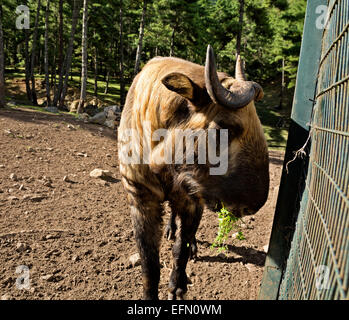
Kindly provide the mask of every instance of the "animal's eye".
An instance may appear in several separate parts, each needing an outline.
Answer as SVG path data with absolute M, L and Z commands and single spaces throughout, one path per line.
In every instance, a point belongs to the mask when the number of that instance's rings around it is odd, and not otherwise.
M 231 123 L 227 123 L 223 121 L 219 121 L 217 124 L 220 128 L 221 129 L 228 129 L 228 133 L 229 139 L 231 139 L 238 136 L 242 134 L 243 130 L 242 126 L 239 123 L 235 122 Z

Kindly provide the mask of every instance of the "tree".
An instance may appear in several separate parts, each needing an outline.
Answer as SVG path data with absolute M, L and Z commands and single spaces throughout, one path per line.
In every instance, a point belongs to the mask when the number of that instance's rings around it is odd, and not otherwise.
M 46 10 L 45 19 L 45 35 L 44 54 L 44 62 L 45 76 L 46 96 L 47 102 L 47 106 L 51 105 L 50 89 L 49 74 L 49 67 L 48 48 L 48 22 L 50 6 L 50 0 L 47 0 Z
M 69 77 L 71 69 L 72 58 L 74 41 L 74 37 L 75 35 L 79 12 L 81 5 L 81 0 L 74 0 L 73 5 L 72 24 L 70 37 L 66 55 L 65 76 L 62 91 L 59 102 L 59 107 L 63 109 L 65 97 L 66 95 Z
M 5 105 L 5 79 L 4 75 L 5 71 L 4 60 L 4 52 L 3 35 L 3 31 L 2 24 L 3 16 L 2 3 L 0 3 L 0 107 L 4 107 Z
M 239 12 L 239 26 L 236 43 L 236 54 L 238 57 L 241 53 L 241 43 L 243 27 L 244 17 L 244 11 L 245 1 L 243 0 L 239 0 L 240 5 Z
M 38 30 L 39 18 L 40 14 L 41 0 L 38 0 L 37 9 L 36 13 L 34 29 L 32 45 L 31 58 L 30 70 L 31 90 L 31 95 L 32 103 L 37 106 L 37 98 L 35 84 L 35 69 L 34 71 L 35 65 L 36 54 L 37 38 Z
M 124 23 L 123 18 L 124 20 L 123 13 L 123 0 L 120 0 L 119 19 L 120 19 L 119 24 L 119 35 L 120 39 L 119 42 L 120 58 L 119 67 L 120 65 L 119 71 L 120 69 L 120 100 L 121 106 L 123 106 L 125 101 L 125 92 L 124 71 L 124 56 L 123 49 L 124 51 L 123 44 L 123 25 Z
M 143 0 L 143 8 L 142 12 L 140 25 L 139 30 L 139 39 L 137 49 L 135 66 L 134 73 L 135 76 L 139 71 L 141 56 L 143 39 L 144 35 L 145 20 L 147 5 L 147 0 Z
M 58 107 L 63 108 L 65 96 L 66 94 L 70 71 L 72 59 L 74 39 L 76 28 L 81 0 L 74 0 L 73 3 L 72 21 L 71 26 L 71 31 L 70 35 L 69 42 L 62 67 L 60 71 L 58 87 L 55 95 L 53 104 L 55 107 L 60 106 Z
M 88 62 L 87 57 L 87 52 L 88 30 L 88 0 L 84 0 L 83 7 L 83 19 L 82 40 L 82 60 L 81 81 L 81 88 L 80 99 L 77 111 L 79 113 L 81 112 L 84 106 L 86 98 L 87 75 L 87 66 Z

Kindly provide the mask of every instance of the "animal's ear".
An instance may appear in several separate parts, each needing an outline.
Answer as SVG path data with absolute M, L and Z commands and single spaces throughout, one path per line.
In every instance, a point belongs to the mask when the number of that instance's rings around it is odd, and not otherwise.
M 192 101 L 194 100 L 195 94 L 195 85 L 190 78 L 183 74 L 179 73 L 170 73 L 161 80 L 164 85 L 170 90 L 175 92 Z
M 258 101 L 262 100 L 264 96 L 264 92 L 262 88 L 263 87 L 260 87 L 258 93 L 257 92 L 255 100 Z

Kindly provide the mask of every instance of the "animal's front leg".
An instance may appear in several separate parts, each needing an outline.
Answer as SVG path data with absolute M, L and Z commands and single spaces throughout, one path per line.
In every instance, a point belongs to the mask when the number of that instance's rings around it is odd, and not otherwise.
M 197 230 L 202 216 L 202 207 L 198 205 L 187 205 L 183 211 L 177 208 L 175 209 L 180 218 L 180 227 L 179 234 L 173 247 L 173 268 L 170 276 L 169 289 L 169 299 L 173 300 L 180 299 L 178 300 L 184 299 L 184 296 L 187 291 L 187 284 L 188 282 L 186 272 L 186 268 L 188 260 L 191 254 L 192 245 L 196 245 L 195 236 Z
M 177 228 L 176 221 L 176 216 L 175 212 L 171 212 L 171 216 L 169 221 L 167 225 L 166 224 L 165 232 L 165 236 L 167 240 L 175 240 L 175 235 Z
M 150 300 L 158 299 L 158 288 L 160 277 L 159 248 L 161 236 L 162 216 L 162 210 L 159 202 L 145 202 L 143 201 L 131 206 L 131 212 L 134 228 L 137 246 L 141 259 L 143 283 L 143 299 Z

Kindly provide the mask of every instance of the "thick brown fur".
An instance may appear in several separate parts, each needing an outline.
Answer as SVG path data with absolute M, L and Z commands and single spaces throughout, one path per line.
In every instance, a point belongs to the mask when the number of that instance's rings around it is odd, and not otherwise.
M 132 164 L 119 163 L 122 181 L 128 196 L 138 249 L 141 255 L 144 295 L 144 299 L 157 299 L 160 274 L 159 249 L 162 232 L 162 203 L 168 200 L 172 209 L 173 216 L 166 234 L 173 237 L 176 227 L 176 216 L 178 227 L 176 241 L 173 247 L 173 269 L 170 277 L 169 296 L 174 299 L 182 299 L 187 289 L 186 264 L 191 253 L 195 253 L 195 234 L 199 225 L 204 205 L 214 204 L 221 201 L 237 215 L 253 214 L 263 206 L 267 198 L 269 183 L 268 155 L 266 142 L 261 125 L 255 110 L 254 101 L 239 110 L 229 110 L 212 102 L 206 90 L 205 84 L 204 67 L 181 59 L 157 57 L 148 62 L 141 72 L 135 78 L 129 90 L 124 108 L 118 133 L 119 145 L 119 152 L 129 141 L 122 136 L 127 129 L 134 129 L 140 136 L 151 135 L 156 129 L 168 129 L 171 135 L 175 135 L 175 129 L 207 130 L 208 129 L 228 129 L 229 163 L 227 174 L 219 176 L 210 176 L 209 165 L 198 164 L 196 158 L 194 164 L 167 164 L 158 160 L 163 154 L 168 140 L 152 141 L 150 148 L 150 163 Z M 239 83 L 225 73 L 217 73 L 222 84 L 228 89 L 233 86 Z M 136 151 L 142 159 L 145 147 L 140 140 L 140 146 Z M 143 125 L 147 120 L 151 125 L 150 130 L 145 130 Z M 260 91 L 259 98 L 264 94 Z

